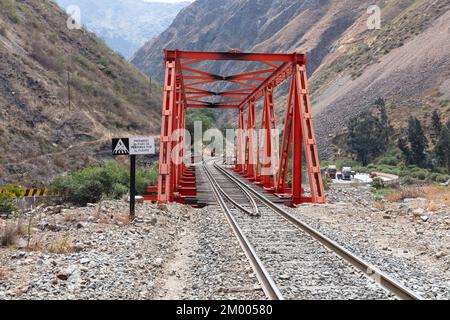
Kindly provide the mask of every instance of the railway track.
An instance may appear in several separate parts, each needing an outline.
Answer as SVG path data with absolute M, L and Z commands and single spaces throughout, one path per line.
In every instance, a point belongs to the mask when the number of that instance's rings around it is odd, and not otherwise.
M 216 197 L 247 256 L 267 297 L 271 299 L 399 299 L 419 300 L 422 298 L 398 282 L 320 233 L 291 215 L 283 208 L 272 202 L 254 186 L 250 186 L 230 172 L 217 164 L 214 159 L 203 163 L 203 168 L 211 184 Z

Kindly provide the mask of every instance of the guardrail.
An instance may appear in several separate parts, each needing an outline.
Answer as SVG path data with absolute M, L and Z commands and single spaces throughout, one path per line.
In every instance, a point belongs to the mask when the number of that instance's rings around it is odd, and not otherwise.
M 33 188 L 20 188 L 20 195 L 16 197 L 18 198 L 31 197 L 41 198 L 39 197 L 47 197 L 48 190 L 46 189 L 48 188 L 37 188 L 31 187 Z M 8 189 L 4 187 L 0 187 L 0 193 Z

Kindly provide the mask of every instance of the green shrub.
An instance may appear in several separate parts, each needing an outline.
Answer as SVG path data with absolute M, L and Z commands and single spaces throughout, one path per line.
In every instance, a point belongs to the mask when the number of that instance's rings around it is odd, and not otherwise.
M 382 165 L 388 165 L 393 166 L 397 165 L 398 161 L 398 159 L 394 156 L 385 156 L 379 160 L 379 163 Z
M 11 184 L 9 184 L 2 188 L 2 191 L 10 194 L 14 197 L 20 197 L 24 195 L 25 193 L 25 189 L 22 188 L 17 185 Z
M 146 193 L 146 189 L 147 187 L 155 184 L 157 180 L 158 176 L 158 163 L 154 163 L 150 168 L 137 170 L 136 177 L 136 189 L 137 193 L 141 194 Z
M 17 211 L 17 209 L 16 205 L 14 201 L 15 198 L 21 196 L 23 192 L 18 186 L 12 185 L 8 185 L 6 186 L 0 190 L 0 214 L 4 214 L 9 215 Z
M 450 175 L 445 175 L 439 174 L 441 175 L 438 175 L 435 181 L 439 183 L 444 183 L 448 181 L 449 181 L 450 177 Z
M 428 179 L 430 181 L 436 182 L 439 175 L 439 173 L 434 173 L 436 172 L 429 174 Z
M 403 184 L 410 185 L 414 183 L 414 179 L 411 176 L 407 175 L 401 178 L 402 185 Z
M 371 183 L 371 187 L 377 190 L 383 189 L 385 187 L 384 180 L 379 177 L 375 177 Z
M 358 162 L 354 160 L 350 159 L 342 159 L 337 161 L 336 160 L 336 165 L 339 171 L 342 167 L 357 167 L 362 165 Z
M 428 178 L 429 172 L 428 173 L 426 169 L 416 169 L 411 171 L 411 176 L 415 178 L 420 180 L 424 180 Z
M 117 193 L 119 189 L 116 184 L 124 185 L 123 191 L 127 187 L 129 179 L 127 168 L 114 162 L 108 162 L 104 164 L 75 171 L 64 177 L 59 177 L 54 180 L 50 187 L 50 191 L 61 196 L 64 202 L 68 202 L 77 205 L 85 205 L 88 203 L 94 203 L 100 201 L 103 197 L 108 198 L 116 198 L 124 195 Z
M 95 203 L 99 201 L 103 198 L 114 199 L 119 199 L 129 192 L 129 170 L 128 166 L 121 165 L 113 161 L 71 172 L 68 176 L 55 178 L 50 187 L 50 192 L 61 196 L 63 201 L 77 205 L 83 206 L 89 203 Z M 149 185 L 153 184 L 157 176 L 156 166 L 148 170 L 138 169 L 136 175 L 136 189 L 138 194 L 143 194 Z
M 99 64 L 105 67 L 107 67 L 109 63 L 108 64 L 108 60 L 104 57 L 103 57 L 99 60 Z
M 322 177 L 324 189 L 327 191 L 329 190 L 332 183 L 332 179 L 330 177 L 324 176 Z
M 0 8 L 2 9 L 1 11 L 5 12 L 8 17 L 15 23 L 18 23 L 19 21 L 19 17 L 17 13 L 17 6 L 15 0 L 0 0 Z
M 111 197 L 115 199 L 119 199 L 124 195 L 128 193 L 129 189 L 127 186 L 119 183 L 114 183 L 116 184 L 113 184 L 111 192 Z

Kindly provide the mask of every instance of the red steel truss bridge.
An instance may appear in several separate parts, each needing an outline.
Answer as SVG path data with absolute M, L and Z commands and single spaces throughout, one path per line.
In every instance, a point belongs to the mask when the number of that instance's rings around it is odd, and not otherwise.
M 165 71 L 160 148 L 158 187 L 151 190 L 157 193 L 158 203 L 178 202 L 185 203 L 186 198 L 195 196 L 195 169 L 184 162 L 186 150 L 176 147 L 185 143 L 184 131 L 186 124 L 186 112 L 190 108 L 236 109 L 238 124 L 235 152 L 235 171 L 247 178 L 249 182 L 254 183 L 280 198 L 291 199 L 294 204 L 308 203 L 324 203 L 325 199 L 312 116 L 306 69 L 307 59 L 306 55 L 297 53 L 287 54 L 245 53 L 237 51 L 223 52 L 202 52 L 171 50 L 165 50 Z M 248 63 L 246 71 L 238 74 L 226 75 L 215 74 L 202 69 L 206 62 L 235 63 Z M 285 109 L 283 126 L 278 127 L 275 109 L 275 89 L 284 83 L 288 83 L 289 89 Z M 306 196 L 302 184 L 302 174 L 304 163 L 311 191 Z M 283 130 L 281 148 L 273 142 L 272 135 L 273 129 Z M 258 120 L 256 105 L 262 102 L 262 111 Z M 278 170 L 269 170 L 275 158 Z M 264 132 L 258 136 L 248 132 Z M 219 91 L 211 88 L 227 88 Z M 293 180 L 288 185 L 288 176 Z M 248 71 L 249 66 L 255 70 Z

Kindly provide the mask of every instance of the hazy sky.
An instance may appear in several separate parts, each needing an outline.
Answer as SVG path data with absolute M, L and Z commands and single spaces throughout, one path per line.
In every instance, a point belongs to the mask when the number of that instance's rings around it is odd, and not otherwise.
M 192 2 L 195 0 L 143 0 L 146 2 L 164 2 L 168 3 L 185 2 Z

